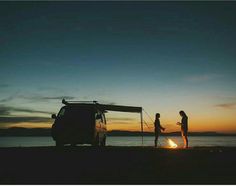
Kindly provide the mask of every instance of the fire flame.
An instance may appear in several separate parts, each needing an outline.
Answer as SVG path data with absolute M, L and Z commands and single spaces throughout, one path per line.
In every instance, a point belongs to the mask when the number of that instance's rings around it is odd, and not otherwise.
M 168 142 L 170 146 L 170 148 L 177 148 L 177 144 L 173 141 L 170 139 L 168 139 Z

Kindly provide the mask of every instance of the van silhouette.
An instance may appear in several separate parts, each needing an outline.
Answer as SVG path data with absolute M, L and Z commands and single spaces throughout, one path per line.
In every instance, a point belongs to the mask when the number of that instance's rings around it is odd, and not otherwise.
M 140 113 L 142 138 L 143 141 L 143 120 L 142 107 L 126 106 L 121 105 L 105 104 L 100 104 L 96 101 L 72 101 L 68 102 L 63 99 L 62 103 L 66 105 L 62 107 L 57 115 L 52 114 L 52 118 L 55 119 L 54 123 L 51 130 L 52 136 L 56 143 L 56 146 L 62 146 L 66 144 L 71 144 L 73 147 L 77 144 L 91 144 L 94 146 L 106 146 L 106 136 L 107 130 L 105 113 L 108 111 L 129 112 L 134 113 Z
M 106 146 L 106 131 L 107 133 L 106 124 L 105 112 L 107 112 L 98 106 L 100 105 L 96 101 L 90 102 L 68 102 L 63 99 L 61 103 L 66 104 L 60 110 L 57 115 L 52 114 L 52 118 L 55 119 L 51 130 L 52 136 L 56 143 L 56 146 L 62 146 L 66 144 L 69 144 L 73 146 L 77 144 L 91 144 L 94 146 Z

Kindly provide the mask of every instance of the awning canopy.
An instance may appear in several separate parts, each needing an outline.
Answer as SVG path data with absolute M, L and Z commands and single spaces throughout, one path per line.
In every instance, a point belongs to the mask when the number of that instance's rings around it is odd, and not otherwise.
M 115 105 L 97 104 L 100 106 L 98 107 L 106 111 L 111 111 L 126 112 L 141 113 L 142 113 L 142 107 L 127 106 Z
M 94 105 L 100 109 L 104 111 L 114 111 L 125 112 L 142 113 L 142 107 L 127 106 L 119 105 L 104 104 L 100 104 L 96 101 L 66 101 L 64 98 L 62 101 L 63 104 L 68 105 L 76 105 L 74 106 L 81 105 Z

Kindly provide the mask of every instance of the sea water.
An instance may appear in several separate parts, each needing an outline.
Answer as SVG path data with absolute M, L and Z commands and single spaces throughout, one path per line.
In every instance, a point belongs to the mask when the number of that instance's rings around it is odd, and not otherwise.
M 48 146 L 53 146 L 56 144 L 55 143 L 51 137 L 0 137 L 0 147 L 25 147 Z M 190 136 L 189 139 L 189 146 L 191 147 L 204 146 L 209 146 L 207 147 L 214 146 L 235 146 L 236 148 L 236 136 Z M 153 146 L 154 144 L 154 136 L 147 136 L 143 137 L 143 139 L 139 136 L 108 136 L 106 145 L 111 146 Z M 166 147 L 169 145 L 168 144 L 167 140 L 170 139 L 174 141 L 179 147 L 183 147 L 183 141 L 181 137 L 179 136 L 173 136 L 163 137 L 163 136 L 159 138 L 158 146 L 162 147 Z

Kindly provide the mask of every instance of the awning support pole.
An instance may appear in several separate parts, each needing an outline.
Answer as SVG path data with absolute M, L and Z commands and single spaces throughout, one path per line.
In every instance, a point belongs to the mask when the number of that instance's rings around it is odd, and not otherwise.
M 141 120 L 141 128 L 142 142 L 142 147 L 143 145 L 143 114 L 142 109 L 140 114 Z

